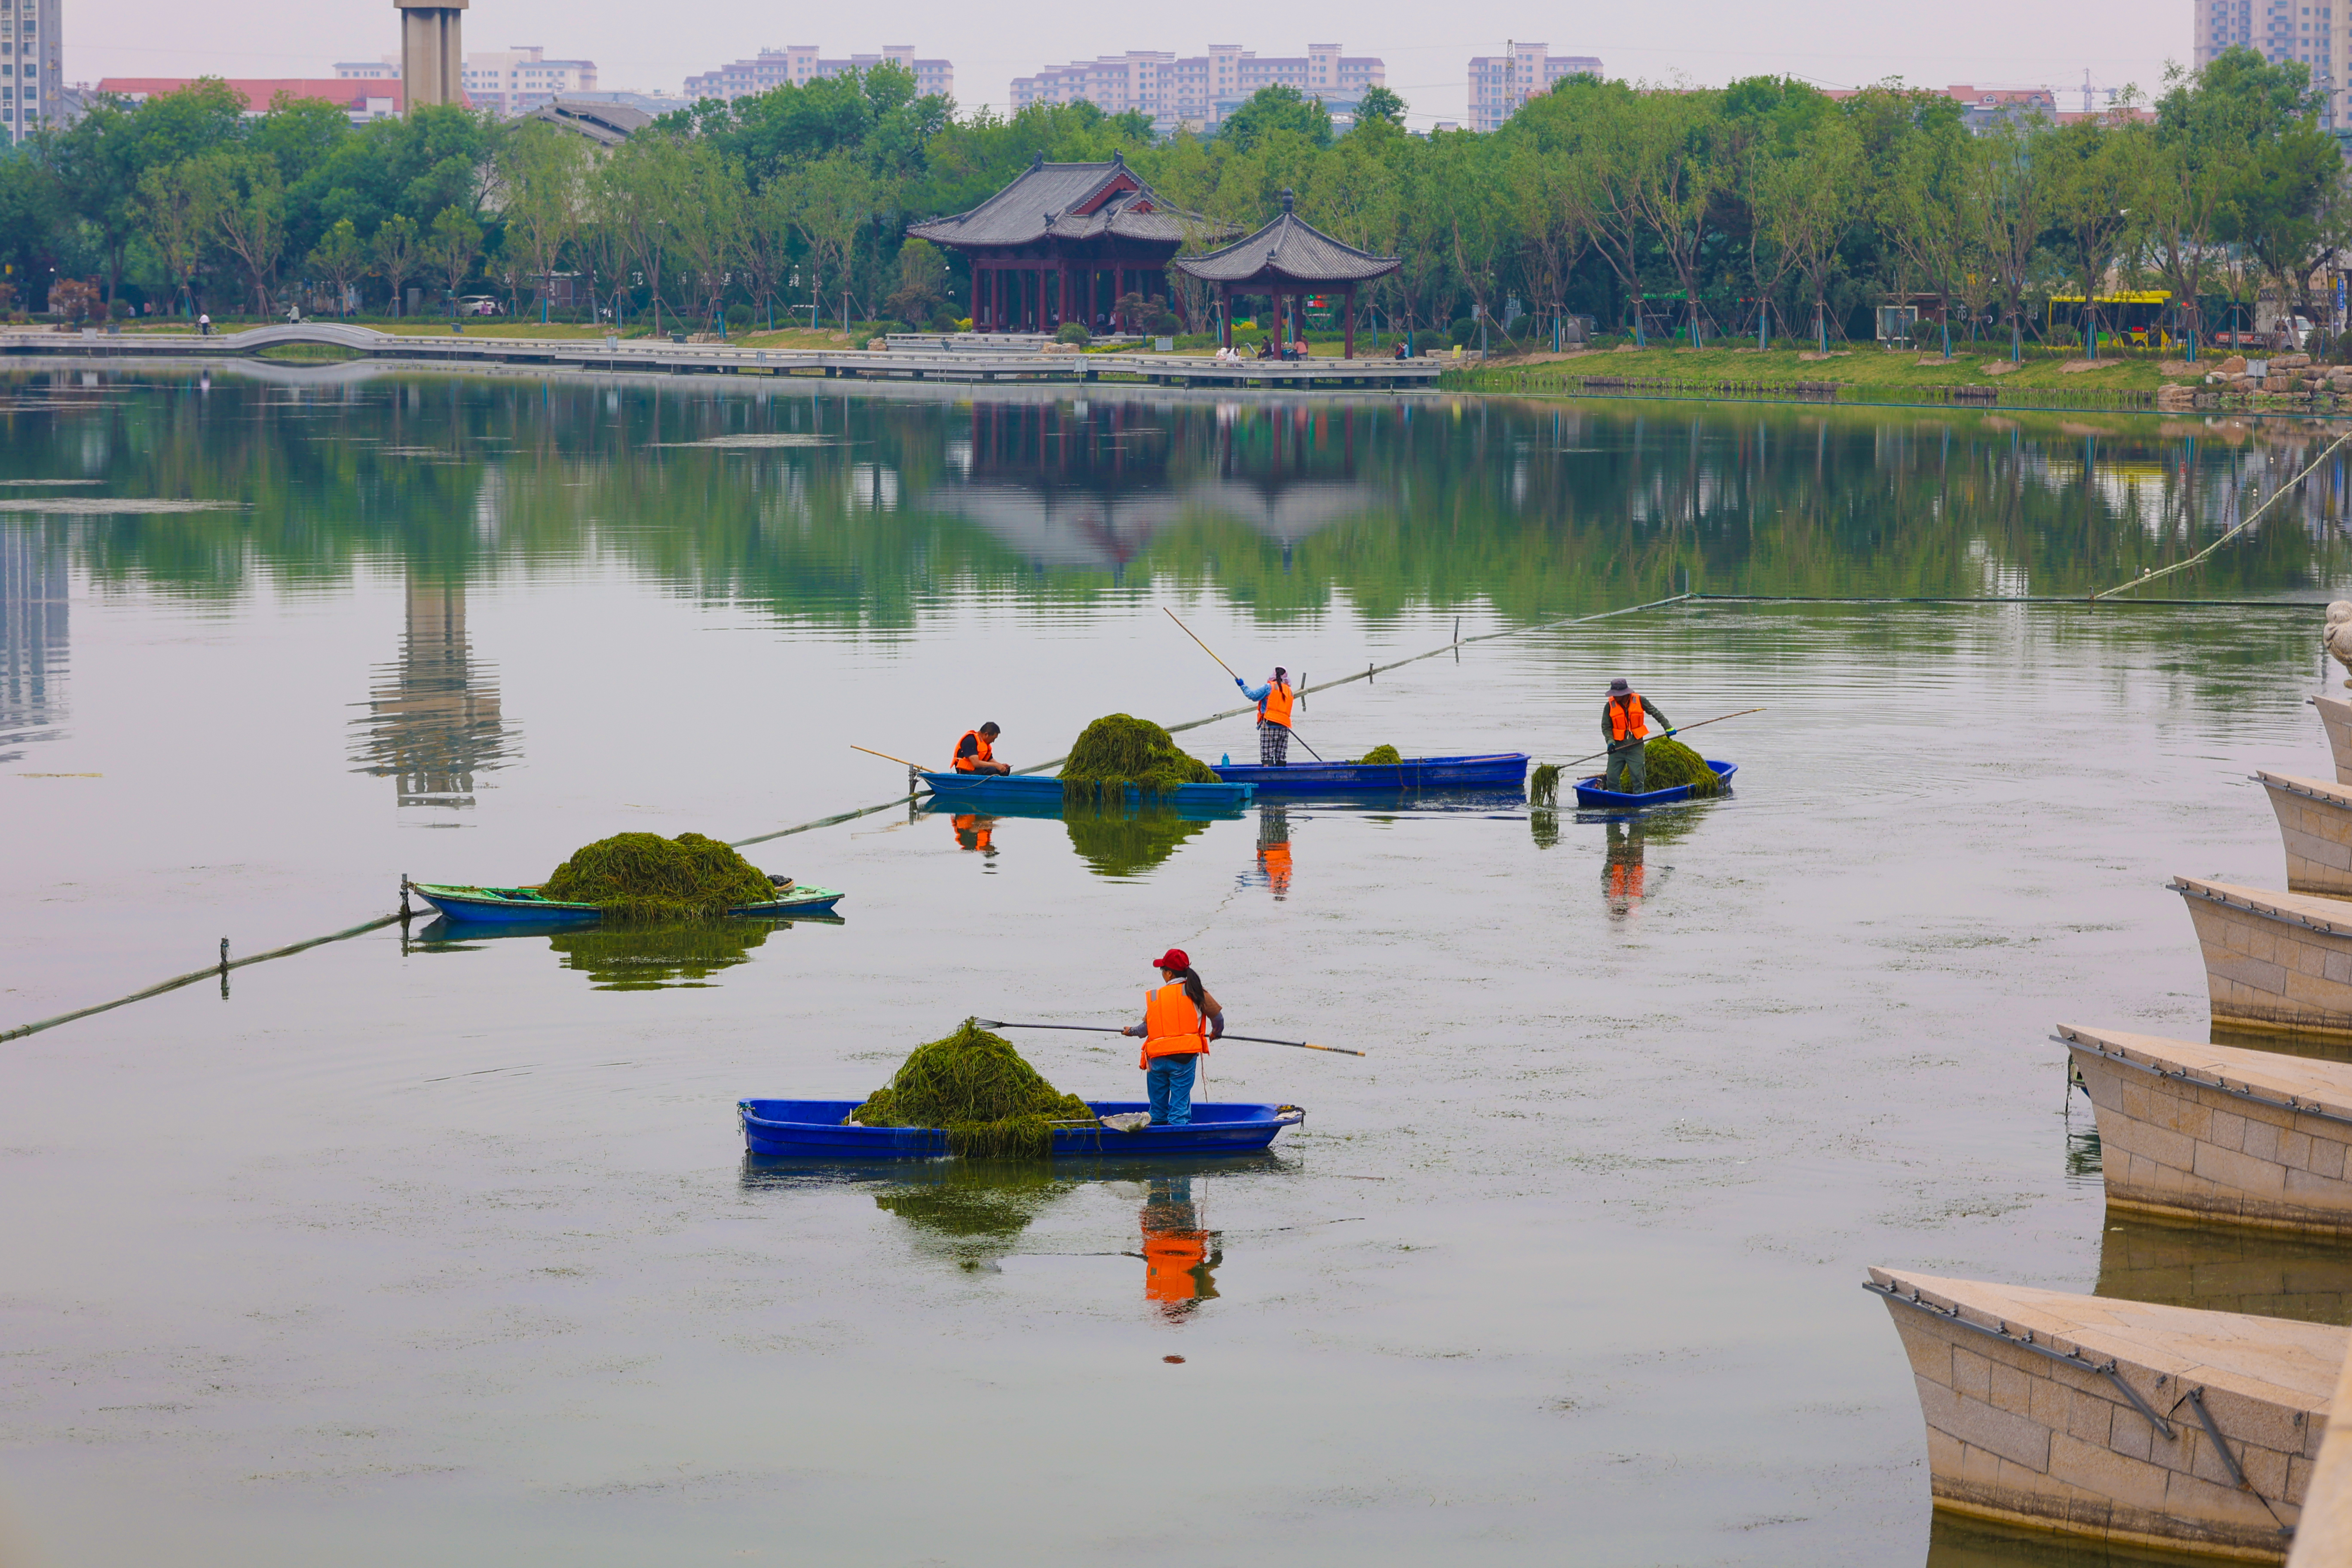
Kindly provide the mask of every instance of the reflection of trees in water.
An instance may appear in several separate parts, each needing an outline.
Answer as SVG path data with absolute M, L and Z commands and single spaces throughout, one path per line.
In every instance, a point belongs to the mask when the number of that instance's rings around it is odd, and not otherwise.
M 367 717 L 353 721 L 362 731 L 356 772 L 397 779 L 398 805 L 461 807 L 474 805 L 474 773 L 497 768 L 514 756 L 513 732 L 504 725 L 490 667 L 473 660 L 466 622 L 466 588 L 463 581 L 421 581 L 412 570 L 407 582 L 401 658 L 379 668 Z
M 1268 616 L 1317 610 L 1341 594 L 1371 615 L 1490 601 L 1508 616 L 1558 615 L 1652 598 L 1684 572 L 1708 591 L 1823 595 L 2074 594 L 2108 585 L 2196 550 L 2319 447 L 2316 426 L 1973 415 L 1745 405 L 1401 401 L 1276 395 L 1224 405 L 1145 393 L 983 391 L 948 400 L 838 395 L 828 390 L 505 382 L 385 374 L 310 393 L 218 376 L 205 398 L 178 394 L 195 374 L 160 373 L 158 389 L 17 415 L 0 477 L 75 472 L 87 443 L 103 446 L 119 492 L 240 500 L 250 512 L 82 519 L 69 531 L 76 562 L 101 583 L 138 582 L 192 595 L 238 595 L 259 574 L 300 586 L 340 582 L 368 560 L 394 559 L 436 581 L 465 581 L 495 568 L 604 556 L 681 592 L 760 606 L 792 619 L 878 631 L 908 627 L 944 597 L 995 592 L 1033 603 L 1081 602 L 1167 580 L 1207 584 Z M 2335 582 L 2352 574 L 2337 486 L 2313 483 L 2185 585 L 2216 598 Z M 1066 560 L 961 515 L 985 492 L 1070 510 L 1068 538 L 1108 529 Z M 816 447 L 723 449 L 679 445 L 722 436 L 781 432 L 822 439 Z M 1015 437 L 975 437 L 975 404 Z
M 588 973 L 596 990 L 632 990 L 702 986 L 718 971 L 750 962 L 751 950 L 763 944 L 770 934 L 771 923 L 737 919 L 645 925 L 601 923 L 549 936 L 551 949 L 562 956 L 564 967 Z
M 1183 842 L 1205 830 L 1206 822 L 1182 818 L 1172 809 L 1145 805 L 1133 810 L 1072 805 L 1065 810 L 1064 822 L 1073 847 L 1096 874 L 1108 878 L 1126 878 L 1154 868 L 1168 859 Z
M 971 1267 L 1008 1253 L 1034 1218 L 1081 1184 L 1055 1178 L 1049 1163 L 1003 1163 L 957 1159 L 912 1166 L 908 1177 L 874 1193 L 877 1206 L 910 1224 L 919 1250 Z
M 57 738 L 53 726 L 64 717 L 59 690 L 67 661 L 68 622 L 68 552 L 62 530 L 40 521 L 0 519 L 0 763 L 20 760 L 24 745 Z

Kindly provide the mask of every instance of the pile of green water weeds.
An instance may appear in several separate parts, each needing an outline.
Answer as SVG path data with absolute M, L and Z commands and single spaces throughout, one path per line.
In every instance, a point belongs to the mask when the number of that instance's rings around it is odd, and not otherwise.
M 1401 753 L 1393 745 L 1384 743 L 1374 747 L 1358 761 L 1362 764 L 1400 764 L 1402 760 Z
M 1170 794 L 1184 784 L 1218 782 L 1215 773 L 1204 763 L 1180 750 L 1167 731 L 1156 724 L 1120 712 L 1097 719 L 1079 735 L 1060 772 L 1066 800 L 1122 802 L 1126 784 L 1135 784 L 1145 797 Z
M 940 1128 L 946 1131 L 950 1153 L 966 1158 L 1038 1158 L 1051 1155 L 1055 1122 L 1095 1120 L 1095 1113 L 1082 1099 L 1055 1090 L 1004 1038 L 967 1019 L 949 1037 L 917 1047 L 890 1081 L 850 1113 L 849 1121 L 866 1126 Z
M 579 847 L 539 889 L 546 899 L 597 905 L 609 919 L 661 920 L 719 917 L 738 905 L 769 902 L 776 896 L 771 880 L 730 846 L 698 834 L 684 833 L 670 840 L 652 833 L 628 832 Z
M 1665 736 L 1648 741 L 1644 747 L 1647 792 L 1689 784 L 1694 797 L 1717 795 L 1723 788 L 1722 780 L 1696 751 Z M 1558 764 L 1543 763 L 1534 768 L 1528 782 L 1528 795 L 1532 804 L 1544 806 L 1556 804 L 1562 770 Z

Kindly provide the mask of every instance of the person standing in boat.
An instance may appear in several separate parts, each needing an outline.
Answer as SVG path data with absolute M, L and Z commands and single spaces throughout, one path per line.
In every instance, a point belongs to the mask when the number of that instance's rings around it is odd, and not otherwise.
M 1152 1125 L 1190 1125 L 1192 1090 L 1199 1058 L 1209 1054 L 1210 1043 L 1221 1036 L 1224 1020 L 1220 1005 L 1206 991 L 1183 950 L 1171 948 L 1156 963 L 1163 983 L 1148 993 L 1143 1022 L 1121 1032 L 1143 1039 L 1138 1067 L 1146 1072 Z
M 1291 737 L 1290 721 L 1295 695 L 1283 667 L 1276 667 L 1267 684 L 1253 689 L 1236 675 L 1235 683 L 1247 698 L 1257 702 L 1262 766 L 1286 766 L 1286 749 Z
M 1656 720 L 1663 734 L 1673 734 L 1670 720 L 1645 698 L 1633 691 L 1625 679 L 1618 677 L 1610 683 L 1601 722 L 1601 733 L 1607 744 L 1607 760 L 1603 788 L 1618 793 L 1641 794 L 1646 790 L 1646 764 L 1645 747 L 1648 731 L 1644 715 Z
M 967 731 L 957 743 L 951 765 L 956 772 L 999 775 L 1007 775 L 1012 772 L 1008 765 L 992 759 L 992 743 L 1002 731 L 994 721 L 986 721 L 976 730 Z

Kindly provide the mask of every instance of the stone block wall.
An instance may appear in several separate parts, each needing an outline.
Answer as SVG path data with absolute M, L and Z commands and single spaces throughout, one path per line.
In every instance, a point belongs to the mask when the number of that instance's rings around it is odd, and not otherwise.
M 2284 893 L 2180 877 L 2170 883 L 2188 905 L 2208 970 L 2210 1001 L 2214 1020 L 2249 1026 L 2335 1035 L 2352 1034 L 2352 906 L 2305 894 Z
M 2352 704 L 2333 697 L 2316 696 L 2308 699 L 2321 717 L 2332 758 L 2336 783 L 2352 784 Z
M 2059 1030 L 2096 1111 L 2108 1202 L 2123 1207 L 2332 1234 L 2352 1234 L 2352 1179 L 2347 1179 L 2347 1154 L 2352 1144 L 2352 1121 L 2320 1113 L 2310 1079 L 2315 1074 L 2341 1079 L 2340 1097 L 2352 1104 L 2352 1066 L 2281 1058 L 2275 1074 L 2260 1052 L 2095 1032 L 2069 1026 Z M 2296 1100 L 2315 1109 L 2294 1110 L 2264 1100 Z M 2225 1085 L 2263 1096 L 2255 1100 Z
M 2286 884 L 2292 891 L 2352 898 L 2352 788 L 2299 776 L 2262 772 L 2255 775 L 2263 785 L 2279 824 L 2286 863 Z
M 1873 1268 L 1911 1365 L 1925 1419 L 1934 1501 L 1956 1511 L 2107 1540 L 2273 1561 L 2284 1558 L 2326 1432 L 2329 1397 L 2345 1352 L 2345 1329 L 1906 1275 Z M 2015 1340 L 2028 1334 L 2036 1343 L 2115 1370 L 2170 1427 L 2167 1436 L 2105 1375 L 2042 1356 Z M 2186 1398 L 2196 1388 L 2252 1489 L 2239 1487 Z M 2220 1372 L 2200 1356 L 2200 1331 L 2220 1356 L 2276 1368 L 2276 1381 Z M 2138 1353 L 2120 1352 L 2095 1331 L 2098 1316 L 2122 1320 Z M 2076 1310 L 2037 1311 L 2045 1302 L 2076 1303 L 2092 1321 L 2075 1322 Z M 2169 1326 L 2154 1335 L 2127 1331 L 2154 1319 Z M 1954 1314 L 2010 1337 L 1984 1334 L 1951 1320 Z

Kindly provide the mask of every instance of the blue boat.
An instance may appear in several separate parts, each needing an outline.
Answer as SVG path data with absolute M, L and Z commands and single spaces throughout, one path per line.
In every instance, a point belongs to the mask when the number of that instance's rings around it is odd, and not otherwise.
M 463 923 L 575 925 L 592 923 L 602 919 L 604 911 L 594 904 L 546 899 L 536 888 L 462 886 L 413 882 L 408 886 L 449 921 Z M 732 907 L 727 911 L 730 916 L 772 919 L 805 915 L 829 915 L 845 894 L 841 891 L 797 884 L 774 900 Z
M 1612 792 L 1601 787 L 1601 774 L 1578 781 L 1575 786 L 1577 806 L 1585 809 L 1624 810 L 1669 804 L 1692 798 L 1692 786 L 1685 784 L 1639 793 Z M 1738 769 L 1735 763 L 1706 758 L 1706 764 L 1727 786 Z
M 1213 769 L 1223 782 L 1253 784 L 1260 795 L 1317 795 L 1433 790 L 1454 792 L 1521 791 L 1530 759 L 1528 754 L 1515 752 L 1406 758 L 1396 763 L 1328 763 L 1309 762 L 1280 767 L 1221 763 Z
M 746 1151 L 759 1156 L 840 1160 L 936 1159 L 949 1155 L 945 1131 L 928 1128 L 869 1127 L 846 1121 L 862 1100 L 744 1100 L 738 1102 Z M 1055 1156 L 1241 1155 L 1264 1151 L 1283 1128 L 1302 1123 L 1306 1113 L 1296 1106 L 1195 1102 L 1192 1123 L 1183 1126 L 1149 1126 L 1126 1133 L 1094 1123 L 1075 1122 L 1054 1130 Z M 1097 1116 L 1150 1111 L 1149 1102 L 1087 1102 Z
M 947 772 L 917 774 L 940 804 L 961 810 L 986 812 L 1017 802 L 1051 803 L 1058 809 L 1065 789 L 1059 778 L 1035 775 L 997 775 Z M 1236 808 L 1248 803 L 1254 791 L 1248 784 L 1187 784 L 1159 798 L 1180 808 Z M 1125 791 L 1128 802 L 1140 802 L 1142 793 L 1132 784 Z

